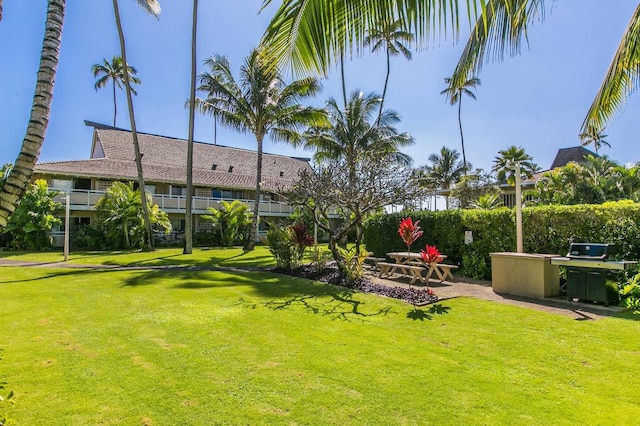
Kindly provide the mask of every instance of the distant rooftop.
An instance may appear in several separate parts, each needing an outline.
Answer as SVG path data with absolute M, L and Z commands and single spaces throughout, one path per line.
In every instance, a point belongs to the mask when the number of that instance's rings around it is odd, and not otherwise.
M 567 165 L 568 163 L 573 162 L 579 163 L 584 162 L 584 158 L 590 155 L 597 157 L 599 156 L 591 151 L 581 146 L 575 146 L 577 147 L 563 148 L 559 149 L 553 162 L 550 168 L 550 170 Z

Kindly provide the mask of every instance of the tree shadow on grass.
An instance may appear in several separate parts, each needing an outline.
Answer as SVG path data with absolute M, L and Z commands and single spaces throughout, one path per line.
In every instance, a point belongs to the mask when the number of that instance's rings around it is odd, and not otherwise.
M 364 312 L 362 309 L 363 302 L 353 298 L 355 291 L 339 289 L 334 286 L 327 285 L 315 294 L 298 295 L 286 300 L 274 300 L 263 303 L 264 306 L 275 311 L 279 310 L 283 310 L 298 306 L 302 307 L 307 311 L 312 313 L 330 317 L 333 319 L 350 320 L 351 317 L 370 317 L 383 315 L 387 315 L 391 309 L 390 307 L 378 309 L 371 312 Z
M 418 320 L 422 321 L 427 320 L 432 320 L 434 315 L 441 315 L 448 314 L 451 308 L 438 303 L 432 305 L 426 310 L 415 307 L 407 313 L 406 317 L 415 321 Z
M 113 269 L 109 268 L 99 269 L 87 269 L 76 268 L 72 269 L 53 269 L 53 272 L 46 275 L 41 275 L 34 277 L 30 277 L 21 279 L 5 280 L 0 279 L 0 285 L 5 284 L 31 282 L 39 281 L 69 276 L 84 275 L 108 272 L 113 272 Z M 38 269 L 34 269 L 34 271 L 38 271 Z

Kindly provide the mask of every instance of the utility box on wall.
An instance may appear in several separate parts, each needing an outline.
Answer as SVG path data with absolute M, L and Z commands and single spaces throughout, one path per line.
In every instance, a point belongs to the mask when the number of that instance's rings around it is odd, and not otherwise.
M 492 285 L 494 292 L 520 296 L 542 298 L 560 295 L 560 285 L 559 266 L 551 264 L 550 259 L 558 255 L 504 252 L 502 253 L 491 253 L 492 277 Z

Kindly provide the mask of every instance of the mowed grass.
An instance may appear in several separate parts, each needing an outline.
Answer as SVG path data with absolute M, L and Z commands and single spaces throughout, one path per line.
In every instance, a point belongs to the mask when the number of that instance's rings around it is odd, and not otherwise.
M 111 271 L 1 267 L 0 272 L 0 305 L 2 309 L 0 381 L 7 381 L 17 398 L 10 414 L 18 424 L 74 425 L 347 424 L 397 425 L 456 424 L 638 424 L 640 408 L 635 390 L 640 366 L 640 324 L 632 314 L 589 322 L 506 305 L 466 298 L 443 301 L 434 307 L 415 310 L 402 302 L 264 272 L 175 271 L 171 270 Z
M 67 263 L 89 265 L 113 265 L 146 266 L 178 265 L 189 266 L 233 266 L 240 267 L 271 266 L 275 265 L 274 259 L 267 246 L 258 246 L 252 251 L 243 251 L 241 247 L 227 248 L 194 248 L 191 255 L 182 255 L 182 248 L 165 248 L 150 252 L 137 250 L 129 251 L 82 252 L 71 252 Z M 59 251 L 36 253 L 28 252 L 5 251 L 0 253 L 0 258 L 32 262 L 62 263 L 64 259 L 63 253 Z M 310 255 L 310 249 L 306 252 Z

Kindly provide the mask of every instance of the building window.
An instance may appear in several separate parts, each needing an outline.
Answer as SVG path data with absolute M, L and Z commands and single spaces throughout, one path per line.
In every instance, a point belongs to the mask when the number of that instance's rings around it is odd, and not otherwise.
M 212 198 L 222 199 L 241 200 L 243 199 L 244 195 L 243 191 L 230 190 L 216 189 L 212 189 Z
M 186 196 L 186 187 L 176 186 L 171 186 L 171 195 L 176 196 Z
M 76 178 L 78 179 L 74 179 L 74 189 L 81 190 L 91 190 L 92 186 L 91 179 L 84 179 Z
M 63 191 L 71 191 L 73 188 L 73 182 L 72 180 L 62 179 L 53 179 L 52 181 L 51 188 Z
M 184 232 L 185 228 L 185 220 L 183 219 L 171 219 L 172 229 L 172 231 L 177 232 Z
M 145 183 L 145 192 L 152 194 L 156 194 L 156 185 L 146 185 Z

